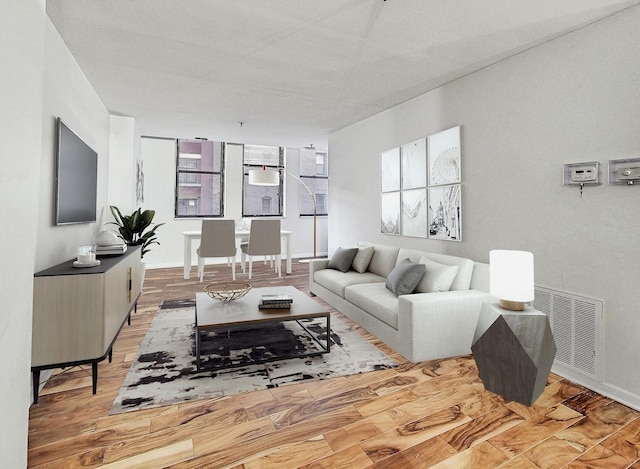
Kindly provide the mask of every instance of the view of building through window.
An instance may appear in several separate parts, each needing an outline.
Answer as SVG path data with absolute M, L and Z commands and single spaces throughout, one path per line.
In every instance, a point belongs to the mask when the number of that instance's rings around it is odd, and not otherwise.
M 224 142 L 178 139 L 177 144 L 175 211 L 175 217 L 224 217 L 224 184 L 225 146 Z M 243 186 L 242 217 L 284 216 L 284 173 L 285 151 L 284 147 L 246 144 L 243 147 Z M 327 215 L 328 207 L 328 164 L 327 153 L 310 148 L 300 149 L 300 180 L 316 195 L 317 215 Z M 281 182 L 276 186 L 253 186 L 248 184 L 248 171 L 264 167 L 279 172 Z M 307 190 L 301 186 L 300 191 L 300 216 L 313 216 L 313 201 Z M 290 183 L 300 183 L 291 179 Z
M 300 150 L 300 178 L 303 183 L 307 185 L 316 198 L 316 206 L 317 215 L 327 215 L 328 211 L 328 161 L 326 152 L 317 151 L 312 148 L 305 148 Z M 309 216 L 313 215 L 313 202 L 309 193 L 305 190 L 300 190 L 300 216 Z
M 280 184 L 277 186 L 256 186 L 248 184 L 248 174 L 249 170 L 262 168 L 264 166 L 268 169 L 276 171 L 284 167 L 285 154 L 284 147 L 259 145 L 249 145 L 245 144 L 243 158 L 243 217 L 278 216 L 283 216 L 284 212 L 283 177 L 283 171 L 279 172 L 280 176 Z
M 223 201 L 224 185 L 224 143 L 204 140 L 188 140 L 178 139 L 177 144 L 175 211 L 175 217 L 222 217 L 224 212 Z

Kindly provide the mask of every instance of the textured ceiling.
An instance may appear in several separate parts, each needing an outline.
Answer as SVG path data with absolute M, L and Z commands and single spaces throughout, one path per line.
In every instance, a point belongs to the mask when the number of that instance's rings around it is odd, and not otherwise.
M 186 124 L 201 132 L 205 128 L 220 132 L 242 126 L 296 134 L 304 138 L 321 138 L 332 132 L 512 55 L 610 15 L 640 2 L 609 0 L 245 0 L 47 0 L 48 15 L 111 114 L 134 116 L 142 134 L 168 134 Z

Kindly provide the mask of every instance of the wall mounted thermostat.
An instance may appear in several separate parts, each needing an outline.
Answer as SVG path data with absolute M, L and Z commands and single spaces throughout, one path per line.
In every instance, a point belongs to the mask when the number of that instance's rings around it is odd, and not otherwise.
M 600 163 L 596 161 L 594 162 L 589 162 L 566 164 L 564 165 L 563 182 L 564 185 L 588 185 L 601 184 L 600 171 Z
M 632 185 L 637 183 L 640 184 L 640 158 L 631 159 L 611 160 L 609 162 L 609 184 L 621 184 Z

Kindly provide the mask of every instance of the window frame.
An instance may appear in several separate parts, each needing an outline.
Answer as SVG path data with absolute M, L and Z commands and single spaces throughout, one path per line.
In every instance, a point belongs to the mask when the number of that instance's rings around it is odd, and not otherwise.
M 243 144 L 242 179 L 242 218 L 285 218 L 285 201 L 284 180 L 286 155 L 286 151 L 285 147 L 273 145 Z M 251 170 L 264 168 L 279 172 L 279 182 L 278 186 L 272 186 L 277 189 L 277 196 L 266 194 L 260 194 L 260 214 L 250 214 L 245 212 L 246 195 L 245 186 L 248 185 L 248 172 Z M 245 147 L 268 147 L 278 149 L 278 164 L 276 165 L 263 161 L 262 163 L 255 161 L 249 164 L 245 162 Z M 271 197 L 271 203 L 274 204 L 274 202 L 278 204 L 278 213 L 273 214 L 262 214 L 263 200 L 265 196 Z
M 320 208 L 317 203 L 317 196 L 321 194 L 324 198 L 324 203 L 325 213 L 317 212 L 315 216 L 324 217 L 328 216 L 328 181 L 329 177 L 328 164 L 328 151 L 322 151 L 311 148 L 307 148 L 303 149 L 309 152 L 314 151 L 314 160 L 313 165 L 314 169 L 313 174 L 303 174 L 302 150 L 300 156 L 301 160 L 299 177 L 302 182 L 307 185 L 312 192 L 316 203 L 316 208 Z M 313 191 L 313 184 L 308 184 L 308 182 L 318 179 L 327 180 L 327 188 L 326 192 Z M 313 217 L 314 215 L 312 211 L 308 213 L 303 211 L 302 198 L 299 201 L 299 217 Z M 322 166 L 324 169 L 323 173 L 319 173 L 318 170 L 317 157 L 322 154 L 323 162 Z M 301 195 L 308 195 L 308 191 L 303 188 L 300 193 Z
M 174 197 L 174 218 L 179 219 L 190 219 L 195 218 L 199 219 L 208 218 L 223 218 L 225 211 L 224 197 L 225 189 L 225 169 L 226 143 L 222 142 L 210 141 L 206 139 L 176 139 L 176 171 Z M 179 189 L 181 186 L 190 185 L 194 186 L 201 185 L 201 175 L 219 175 L 220 181 L 220 214 L 179 214 L 179 206 L 180 200 L 188 200 L 179 198 Z M 201 143 L 209 142 L 220 145 L 220 166 L 219 171 L 212 170 L 180 169 L 180 142 Z M 181 176 L 185 179 L 195 176 L 197 182 L 180 182 Z M 197 201 L 195 205 L 200 205 Z

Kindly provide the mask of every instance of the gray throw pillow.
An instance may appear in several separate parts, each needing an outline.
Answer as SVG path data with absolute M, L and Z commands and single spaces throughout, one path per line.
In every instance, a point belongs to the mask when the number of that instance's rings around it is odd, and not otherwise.
M 397 296 L 414 293 L 413 292 L 422 278 L 425 272 L 425 268 L 424 264 L 419 264 L 411 262 L 411 260 L 407 258 L 400 262 L 396 266 L 389 274 L 386 281 L 386 288 L 393 292 Z
M 364 273 L 367 269 L 372 258 L 374 253 L 374 249 L 373 245 L 368 247 L 362 247 L 358 248 L 358 251 L 353 260 L 352 265 L 352 269 L 360 273 Z
M 344 249 L 340 247 L 336 249 L 328 264 L 326 268 L 338 270 L 343 272 L 347 272 L 351 266 L 354 258 L 358 252 L 358 248 L 352 248 Z

